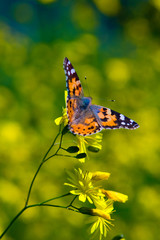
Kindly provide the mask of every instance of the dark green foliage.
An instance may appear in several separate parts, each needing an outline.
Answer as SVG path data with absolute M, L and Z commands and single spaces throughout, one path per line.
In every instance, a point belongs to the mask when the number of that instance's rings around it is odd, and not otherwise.
M 64 135 L 69 131 L 68 126 L 67 124 L 63 129 L 62 131 L 62 135 Z
M 70 153 L 75 153 L 79 151 L 79 148 L 76 146 L 71 146 L 67 148 L 66 151 Z
M 88 151 L 97 153 L 97 151 L 98 153 L 100 149 L 92 146 L 90 146 L 86 149 L 88 149 Z
M 124 239 L 124 236 L 122 235 L 118 235 L 116 236 L 111 240 L 119 240 Z
M 86 153 L 81 153 L 77 155 L 76 158 L 78 159 L 85 158 L 86 157 Z

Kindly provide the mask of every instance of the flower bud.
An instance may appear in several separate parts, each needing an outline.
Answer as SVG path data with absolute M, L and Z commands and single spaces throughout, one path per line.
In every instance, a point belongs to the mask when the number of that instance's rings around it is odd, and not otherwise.
M 87 207 L 81 207 L 80 209 L 79 207 L 79 212 L 83 214 L 92 215 L 92 209 Z
M 92 180 L 96 181 L 103 180 L 108 180 L 109 176 L 110 178 L 110 173 L 106 172 L 96 171 L 97 172 L 92 172 Z
M 81 207 L 80 209 L 79 207 L 79 212 L 82 212 L 80 213 L 85 214 L 95 216 L 101 217 L 105 219 L 110 220 L 111 219 L 110 214 L 109 214 L 102 210 L 98 209 L 92 209 L 85 207 Z
M 118 192 L 112 191 L 110 191 L 102 189 L 103 190 L 101 190 L 104 195 L 108 198 L 114 200 L 112 201 L 116 201 L 124 203 L 128 200 L 128 196 L 124 194 Z
M 110 214 L 109 214 L 102 210 L 98 209 L 91 209 L 92 211 L 92 215 L 95 216 L 101 217 L 105 219 L 110 220 L 111 219 Z

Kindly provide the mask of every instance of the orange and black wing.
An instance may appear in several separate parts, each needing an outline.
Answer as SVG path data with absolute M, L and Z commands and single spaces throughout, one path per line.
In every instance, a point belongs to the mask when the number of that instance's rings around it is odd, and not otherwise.
M 74 98 L 68 98 L 67 101 L 67 113 L 69 121 L 68 127 L 69 125 L 69 130 L 74 134 L 76 134 L 84 136 L 94 134 L 102 130 L 102 129 L 101 125 L 97 122 L 97 119 L 95 115 L 92 110 L 91 110 L 89 105 L 85 108 L 87 109 L 83 109 L 82 106 L 84 103 L 82 99 Z
M 83 97 L 83 90 L 81 84 L 81 83 L 77 74 L 75 70 L 72 65 L 68 59 L 69 58 L 65 58 L 63 63 L 63 67 L 65 72 L 66 78 L 66 85 L 68 93 L 68 96 L 72 98 L 73 97 Z
M 139 127 L 139 125 L 133 120 L 127 117 L 122 114 L 108 108 L 107 108 L 100 106 L 95 105 L 91 105 L 91 108 L 92 110 L 95 114 L 97 118 L 97 120 L 102 127 L 106 129 L 117 129 L 121 128 L 130 129 L 135 129 Z

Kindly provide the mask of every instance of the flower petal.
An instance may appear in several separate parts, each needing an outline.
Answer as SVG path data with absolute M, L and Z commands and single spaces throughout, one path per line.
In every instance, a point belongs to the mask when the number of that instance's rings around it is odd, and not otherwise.
M 80 194 L 79 196 L 79 200 L 83 202 L 87 201 L 86 200 L 86 195 L 84 194 Z
M 56 125 L 60 125 L 62 122 L 63 117 L 59 117 L 54 120 Z
M 95 232 L 99 225 L 99 221 L 98 220 L 92 224 L 90 232 L 91 232 L 92 235 L 94 232 Z
M 124 194 L 118 192 L 106 190 L 102 190 L 102 193 L 105 194 L 106 198 L 107 196 L 108 198 L 113 200 L 116 201 L 124 203 L 128 200 L 128 196 Z

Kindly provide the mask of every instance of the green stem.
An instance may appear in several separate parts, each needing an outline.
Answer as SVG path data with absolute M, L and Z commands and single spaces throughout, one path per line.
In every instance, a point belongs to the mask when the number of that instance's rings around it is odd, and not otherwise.
M 51 158 L 59 154 L 57 154 L 61 148 L 63 135 L 62 133 L 61 136 L 59 146 L 55 153 L 47 158 L 46 158 L 48 154 L 46 155 L 43 162 L 45 162 L 49 160 Z
M 56 197 L 52 198 L 42 202 L 42 203 L 39 204 L 43 204 L 57 199 L 67 196 L 72 195 L 69 193 Z
M 24 207 L 12 220 L 8 226 L 0 236 L 0 240 L 2 238 L 12 225 L 16 220 L 27 208 L 28 207 Z
M 67 208 L 66 206 L 55 205 L 53 204 L 47 204 L 43 203 L 45 204 L 41 203 L 39 204 L 28 205 L 27 208 L 37 207 L 42 206 L 55 207 L 68 209 Z
M 61 154 L 57 154 L 57 156 L 62 156 L 71 158 L 75 158 L 75 156 L 65 155 Z
M 44 156 L 35 174 L 32 180 L 28 191 L 27 198 L 25 204 L 25 208 L 28 204 L 32 188 L 35 180 L 42 166 L 46 160 L 47 155 L 48 155 L 55 143 L 57 139 L 61 132 L 59 131 L 53 142 L 48 150 Z M 60 148 L 58 148 L 58 149 L 54 155 L 58 152 Z M 61 138 L 62 140 L 62 137 Z
M 43 208 L 43 206 L 46 207 L 56 207 L 65 209 L 70 210 L 75 212 L 79 212 L 79 208 L 76 207 L 72 205 L 67 206 L 63 206 L 52 204 L 47 204 L 43 203 L 45 204 L 42 203 L 38 204 L 28 205 L 27 208 L 38 207 L 42 206 Z
M 60 156 L 72 158 L 75 158 L 75 156 L 65 155 L 56 153 L 52 155 L 45 159 L 45 162 L 48 161 L 48 160 L 56 155 L 56 156 Z
M 72 206 L 73 207 L 72 205 L 75 200 L 77 197 L 76 195 L 71 202 L 68 206 L 68 207 Z

